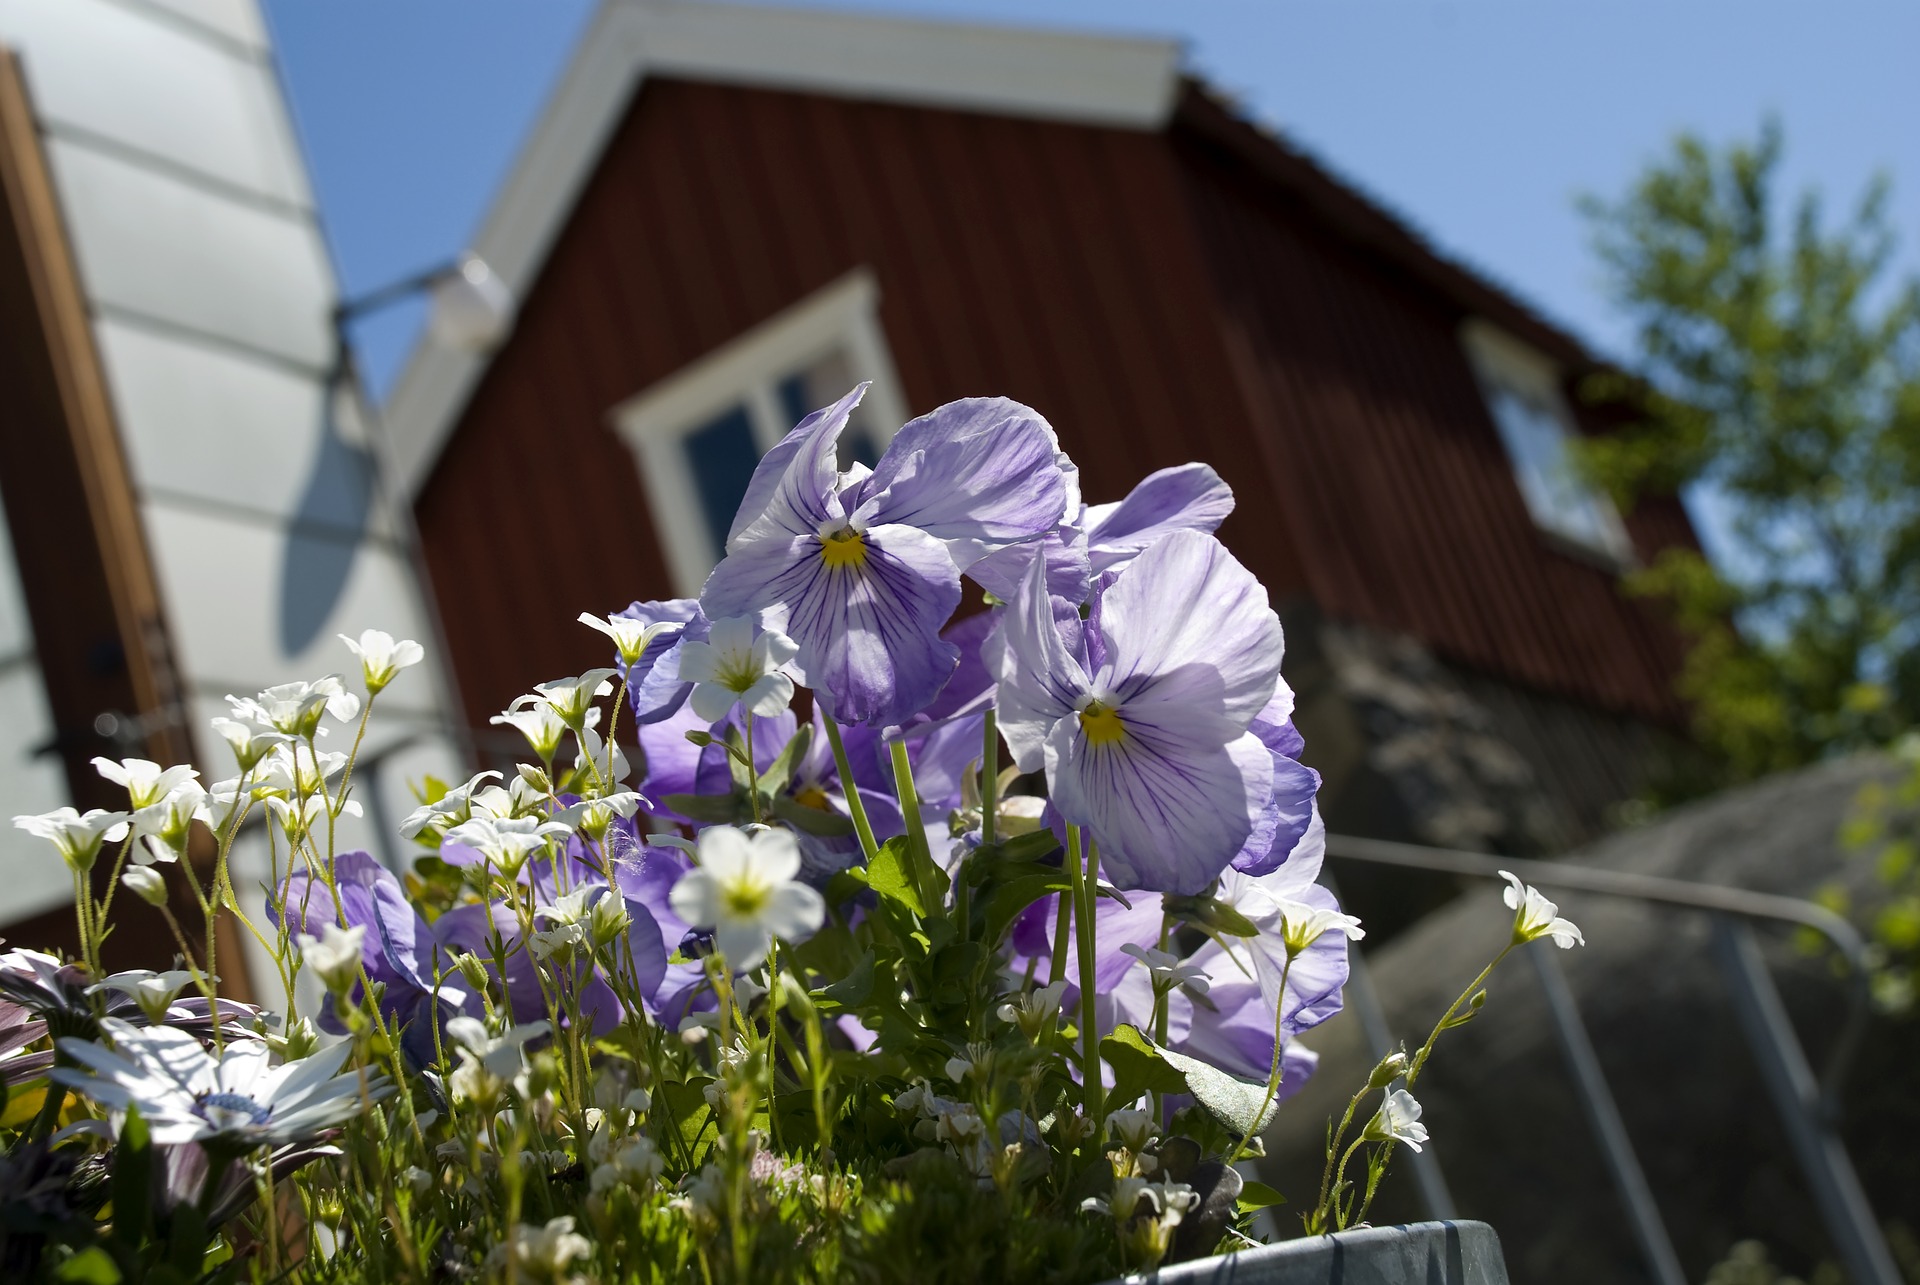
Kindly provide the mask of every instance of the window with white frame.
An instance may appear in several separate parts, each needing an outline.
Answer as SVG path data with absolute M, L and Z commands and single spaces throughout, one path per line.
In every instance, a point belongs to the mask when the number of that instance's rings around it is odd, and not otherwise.
M 759 459 L 807 414 L 834 401 L 864 379 L 873 383 L 840 441 L 840 467 L 874 463 L 904 418 L 904 406 L 878 318 L 878 289 L 871 272 L 863 268 L 850 273 L 615 408 L 611 418 L 635 456 L 676 593 L 694 595 L 724 551 L 727 533 Z
M 1578 472 L 1571 447 L 1577 432 L 1563 394 L 1560 373 L 1551 361 L 1519 341 L 1477 319 L 1465 327 L 1462 338 L 1526 504 L 1536 526 L 1570 549 L 1616 568 L 1631 565 L 1634 556 L 1631 541 L 1612 501 Z

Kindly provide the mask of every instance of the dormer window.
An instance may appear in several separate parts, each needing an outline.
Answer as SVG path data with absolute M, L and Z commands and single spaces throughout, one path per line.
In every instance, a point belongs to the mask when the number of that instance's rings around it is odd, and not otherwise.
M 1560 372 L 1546 357 L 1491 325 L 1474 320 L 1463 330 L 1463 341 L 1528 510 L 1536 526 L 1567 551 L 1618 570 L 1630 566 L 1635 558 L 1632 543 L 1613 501 L 1578 472 L 1571 448 L 1578 431 L 1563 394 Z
M 874 383 L 840 441 L 840 468 L 873 464 L 905 417 L 899 386 L 878 320 L 878 289 L 870 271 L 858 269 L 613 409 L 613 423 L 635 454 L 675 593 L 695 595 L 724 551 L 726 537 L 759 459 L 807 414 L 834 401 L 863 379 Z

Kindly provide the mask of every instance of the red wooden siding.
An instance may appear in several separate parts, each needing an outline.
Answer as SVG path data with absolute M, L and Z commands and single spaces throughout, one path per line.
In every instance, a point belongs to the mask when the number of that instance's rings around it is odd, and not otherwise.
M 480 384 L 417 509 L 472 718 L 482 720 L 533 683 L 603 662 L 604 644 L 571 617 L 671 591 L 632 459 L 606 420 L 612 406 L 859 265 L 871 265 L 881 287 L 881 321 L 911 408 L 919 412 L 961 395 L 1002 394 L 1030 403 L 1050 418 L 1079 464 L 1090 500 L 1116 499 L 1146 471 L 1196 458 L 1210 461 L 1241 490 L 1242 509 L 1223 534 L 1281 597 L 1305 585 L 1300 564 L 1264 496 L 1265 446 L 1246 433 L 1242 404 L 1216 333 L 1213 302 L 1175 161 L 1163 138 L 1135 133 L 654 79 L 641 92 L 525 302 L 515 333 Z
M 1047 414 L 1080 466 L 1089 501 L 1116 499 L 1148 470 L 1197 458 L 1213 464 L 1237 489 L 1241 505 L 1221 535 L 1281 600 L 1310 594 L 1332 615 L 1418 634 L 1450 658 L 1503 678 L 1645 716 L 1670 717 L 1671 642 L 1644 609 L 1619 603 L 1608 576 L 1547 550 L 1531 525 L 1453 332 L 1461 312 L 1428 282 L 1315 228 L 1313 216 L 1183 122 L 1160 135 L 654 79 L 638 95 L 524 304 L 516 332 L 483 379 L 417 507 L 471 716 L 480 722 L 534 682 L 604 662 L 604 643 L 570 618 L 670 592 L 633 461 L 606 419 L 611 407 L 863 263 L 879 279 L 882 325 L 913 411 L 966 395 L 1004 393 Z
M 1259 433 L 1272 441 L 1274 499 L 1304 559 L 1311 596 L 1328 615 L 1418 636 L 1448 660 L 1546 692 L 1665 723 L 1679 720 L 1671 679 L 1678 660 L 1678 642 L 1653 605 L 1623 600 L 1614 575 L 1552 546 L 1532 523 L 1458 335 L 1468 310 L 1442 265 L 1410 264 L 1404 247 L 1382 246 L 1389 229 L 1327 221 L 1325 178 L 1263 138 L 1233 139 L 1220 118 L 1197 114 L 1191 98 L 1175 131 L 1221 303 L 1223 329 Z M 1677 505 L 1652 506 L 1629 526 L 1642 556 L 1691 534 Z M 1508 302 L 1474 299 L 1506 326 L 1566 361 L 1566 342 Z

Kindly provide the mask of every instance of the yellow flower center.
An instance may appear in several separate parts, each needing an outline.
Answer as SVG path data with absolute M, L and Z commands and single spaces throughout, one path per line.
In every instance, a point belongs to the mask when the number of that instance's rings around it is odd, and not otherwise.
M 831 811 L 828 795 L 818 785 L 804 787 L 794 793 L 794 801 L 801 806 L 824 812 Z
M 1078 715 L 1083 732 L 1089 744 L 1097 746 L 1120 741 L 1125 735 L 1125 726 L 1117 711 L 1099 702 L 1095 701 L 1080 711 Z
M 770 889 L 763 884 L 742 880 L 726 884 L 721 892 L 730 917 L 738 919 L 756 919 L 769 899 Z
M 822 538 L 821 553 L 825 566 L 830 569 L 863 566 L 866 556 L 866 548 L 863 535 L 849 528 L 843 528 Z

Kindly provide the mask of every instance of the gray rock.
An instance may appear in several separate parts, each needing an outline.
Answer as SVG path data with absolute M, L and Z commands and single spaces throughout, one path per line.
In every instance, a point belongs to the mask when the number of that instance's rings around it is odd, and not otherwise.
M 1700 1280 L 1737 1240 L 1764 1240 L 1784 1266 L 1802 1274 L 1832 1252 L 1728 1004 L 1704 917 L 1591 894 L 1556 894 L 1563 912 L 1586 931 L 1587 948 L 1557 952 L 1688 1275 Z M 1415 1091 L 1459 1213 L 1499 1228 L 1515 1278 L 1572 1285 L 1647 1278 L 1559 1054 L 1532 966 L 1516 952 L 1493 979 L 1484 1015 L 1445 1036 Z M 1816 767 L 1727 793 L 1593 843 L 1569 861 L 1802 897 L 1835 880 L 1867 898 L 1875 886 L 1870 858 L 1844 859 L 1834 837 L 1859 785 L 1893 770 L 1881 759 L 1859 758 Z M 1844 1134 L 1870 1197 L 1883 1220 L 1920 1211 L 1920 1165 L 1912 1141 L 1920 1127 L 1920 1023 L 1884 1021 L 1873 1027 L 1845 1093 Z M 1462 988 L 1503 943 L 1511 920 L 1494 884 L 1468 880 L 1461 897 L 1368 956 L 1394 1034 L 1416 1047 Z M 1282 1219 L 1312 1206 L 1319 1181 L 1325 1123 L 1364 1079 L 1373 1060 L 1351 1011 L 1306 1038 L 1323 1057 L 1317 1074 L 1269 1131 L 1263 1178 L 1288 1196 Z M 1819 1068 L 1843 1018 L 1845 992 L 1827 960 L 1801 952 L 1784 931 L 1763 927 L 1770 965 L 1811 1062 Z M 1373 1223 L 1408 1221 L 1423 1213 L 1404 1153 L 1382 1188 Z
M 1461 1221 L 1370 1228 L 1288 1242 L 1182 1264 L 1125 1280 L 1143 1285 L 1508 1285 L 1498 1234 L 1485 1223 Z

